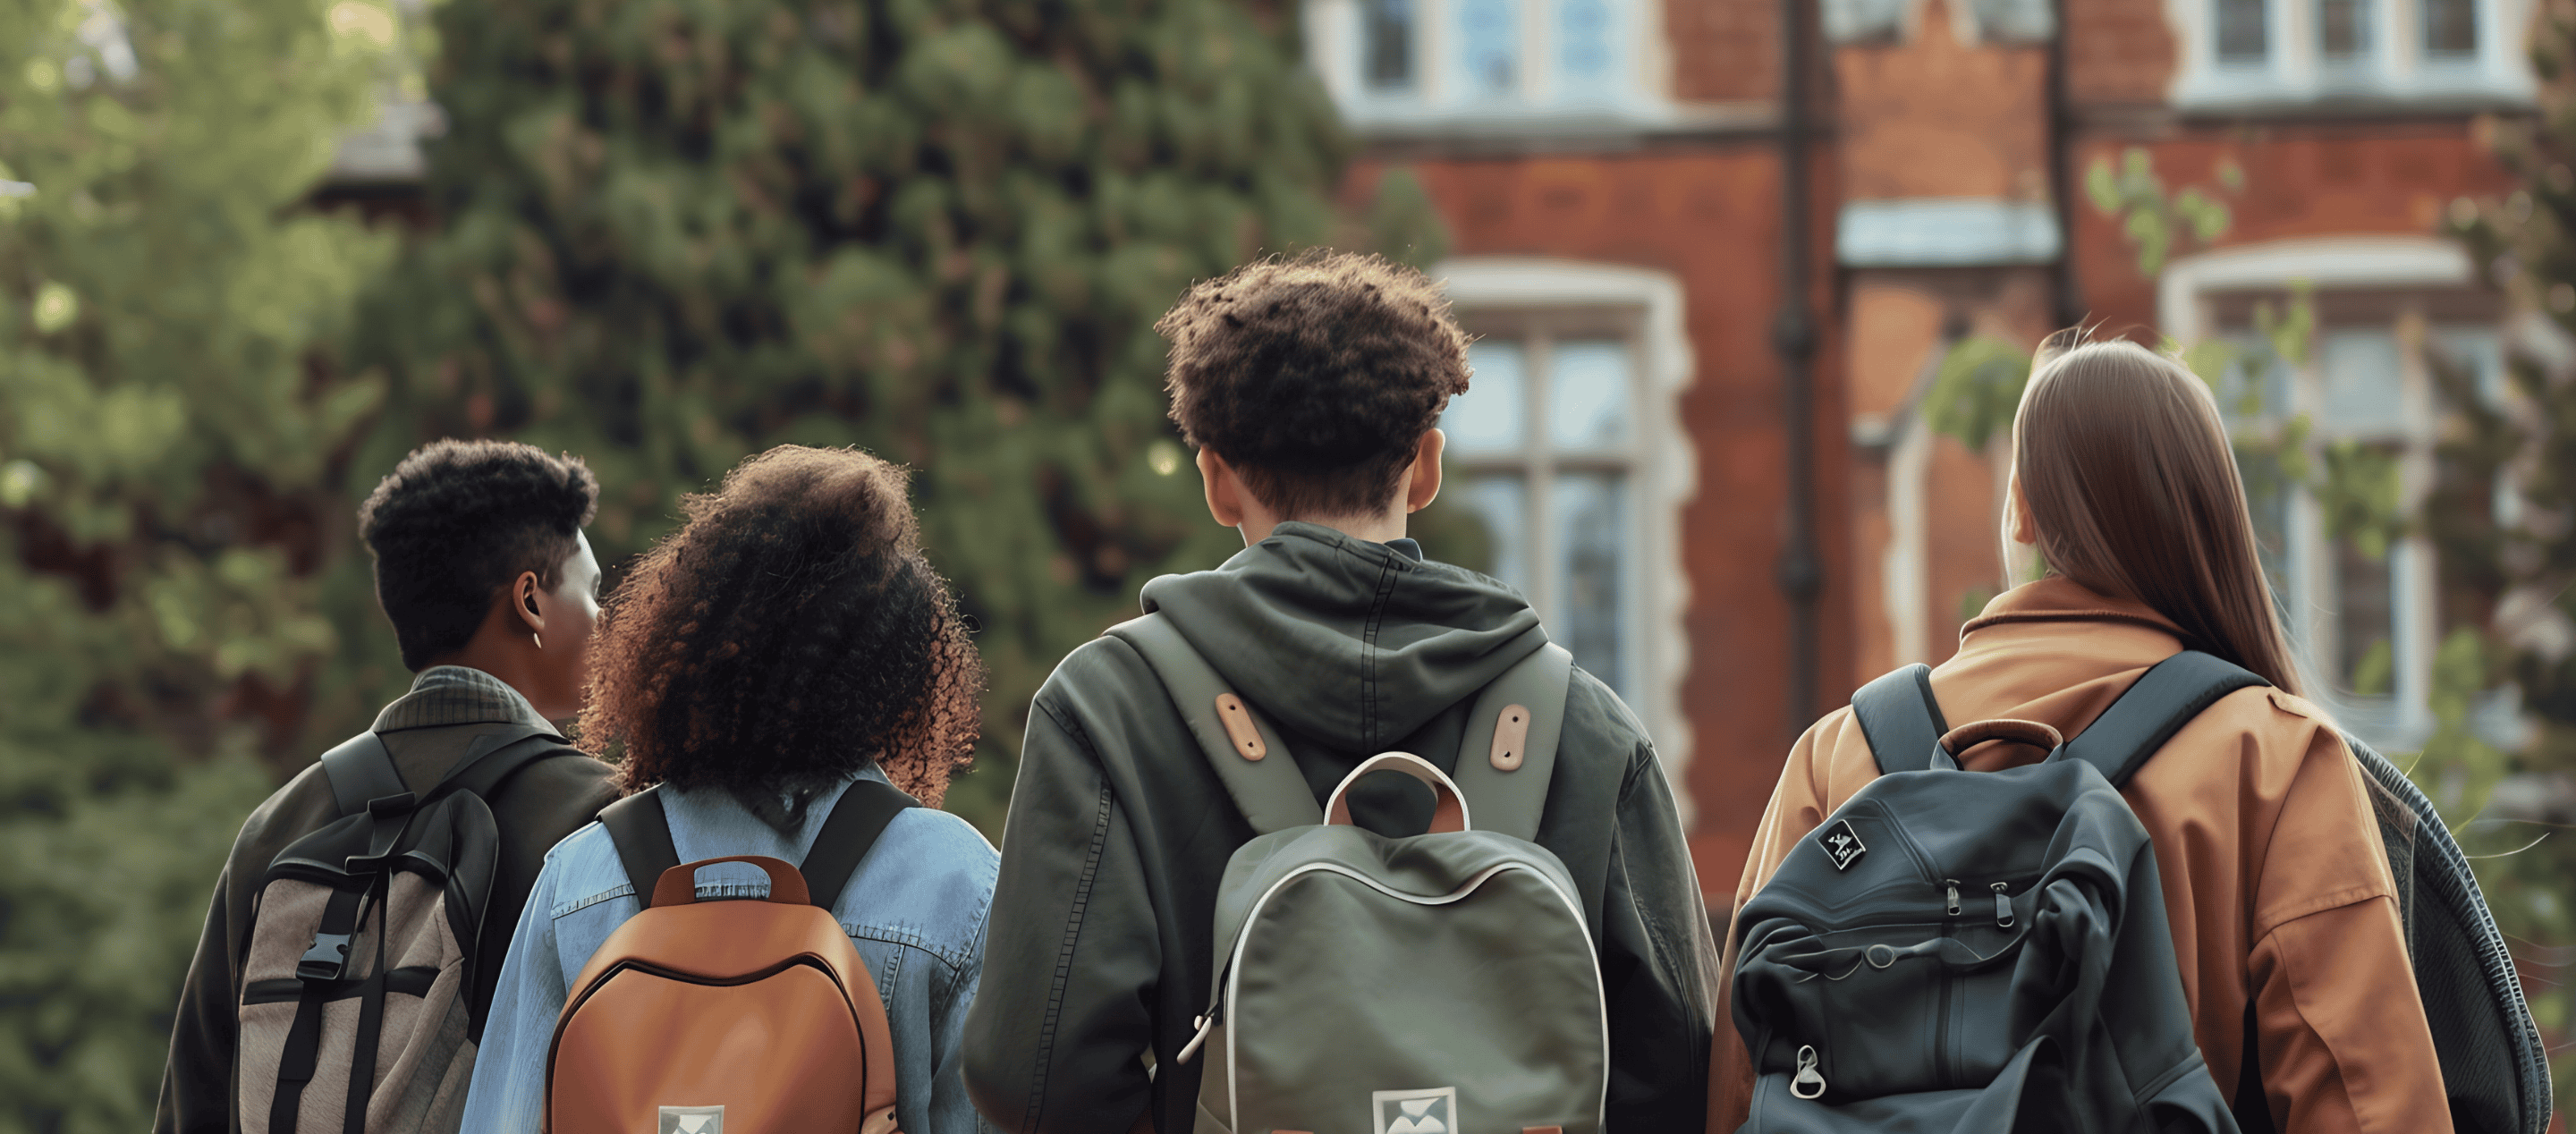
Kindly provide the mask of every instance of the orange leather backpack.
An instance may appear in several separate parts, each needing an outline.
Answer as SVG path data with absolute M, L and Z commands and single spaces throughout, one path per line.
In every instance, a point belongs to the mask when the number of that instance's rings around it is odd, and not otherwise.
M 765 856 L 729 856 L 680 865 L 656 788 L 613 804 L 600 815 L 647 907 L 612 933 L 574 981 L 550 1049 L 544 1115 L 548 1134 L 801 1134 L 825 1131 L 896 1134 L 895 1071 L 888 1020 L 872 978 L 831 908 L 883 826 L 915 800 L 886 784 L 864 778 L 851 784 L 824 825 L 802 868 Z M 770 894 L 759 901 L 697 901 L 695 870 L 729 860 L 751 863 L 770 874 Z

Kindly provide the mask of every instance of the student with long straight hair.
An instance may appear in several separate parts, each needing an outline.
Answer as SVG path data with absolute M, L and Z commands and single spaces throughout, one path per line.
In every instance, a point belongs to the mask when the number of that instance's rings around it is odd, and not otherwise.
M 2004 537 L 2037 550 L 2045 575 L 1998 597 L 1963 628 L 1958 653 L 1931 673 L 1932 692 L 1948 720 L 2032 719 L 2074 738 L 2154 664 L 2187 648 L 2214 654 L 2272 683 L 2228 694 L 2178 732 L 2122 791 L 2151 838 L 2195 1038 L 2219 1087 L 2284 1132 L 2451 1130 L 2436 1054 L 2410 969 L 2395 893 L 2364 777 L 2330 721 L 2306 700 L 2265 579 L 2229 440 L 2211 392 L 2178 362 L 2125 341 L 2105 341 L 2044 355 L 2023 396 L 2013 429 L 2015 466 Z M 1850 708 L 1816 722 L 1792 749 L 1734 897 L 1740 910 L 1800 841 L 1879 773 Z M 1721 1026 L 1712 1073 L 1712 1130 L 1731 1131 L 1744 1122 L 1755 1077 L 1742 1038 Z M 1981 772 L 2037 762 L 2045 751 L 2000 739 L 1967 750 L 1960 764 Z M 1738 945 L 1730 933 L 1724 965 L 1733 973 Z
M 751 854 L 802 864 L 842 795 L 864 778 L 890 783 L 930 806 L 904 808 L 887 824 L 830 905 L 884 998 L 896 1069 L 898 1129 L 916 1134 L 983 1131 L 959 1080 L 961 1032 L 980 977 L 982 932 L 998 864 L 998 852 L 964 820 L 934 809 L 976 742 L 984 671 L 946 584 L 923 555 L 902 469 L 857 450 L 781 446 L 744 461 L 714 493 L 684 498 L 685 524 L 640 558 L 606 605 L 580 721 L 579 742 L 616 760 L 627 792 L 657 786 L 678 862 Z M 463 1129 L 481 1134 L 529 1134 L 541 1128 L 553 1034 L 573 982 L 611 933 L 643 910 L 606 825 L 577 830 L 549 854 L 518 926 L 468 1093 Z M 748 863 L 720 863 L 697 871 L 697 900 L 765 897 L 771 877 Z

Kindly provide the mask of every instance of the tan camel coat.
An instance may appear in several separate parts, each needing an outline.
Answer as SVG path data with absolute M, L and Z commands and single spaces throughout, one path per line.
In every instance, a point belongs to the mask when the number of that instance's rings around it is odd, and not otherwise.
M 2267 688 L 2248 688 L 2226 696 L 2176 735 L 2123 792 L 2151 836 L 2196 1037 L 2221 1092 L 2232 1097 L 2239 1079 L 2247 998 L 2255 998 L 2264 1081 L 2276 1126 L 2287 1134 L 2358 1131 L 2422 1134 L 2451 1130 L 2438 1066 L 2403 942 L 2393 886 L 2363 775 L 2324 715 L 2305 700 Z M 2043 721 L 2073 738 L 2154 663 L 2182 649 L 2173 625 L 2141 604 L 2104 598 L 2063 579 L 2049 579 L 2002 594 L 1963 630 L 1960 652 L 1932 672 L 1934 694 L 1951 725 L 2006 717 Z M 1877 775 L 1874 759 L 1848 706 L 1820 720 L 1795 744 L 1758 832 L 1733 904 L 1739 911 L 1802 838 Z M 1710 1131 L 1732 1132 L 1744 1121 L 1755 1077 L 1726 1005 L 1730 982 L 1723 982 L 1711 1081 Z M 1998 740 L 1968 751 L 1964 766 L 1987 771 L 2037 761 L 2044 752 Z M 1724 971 L 1732 977 L 1738 943 L 1728 935 Z

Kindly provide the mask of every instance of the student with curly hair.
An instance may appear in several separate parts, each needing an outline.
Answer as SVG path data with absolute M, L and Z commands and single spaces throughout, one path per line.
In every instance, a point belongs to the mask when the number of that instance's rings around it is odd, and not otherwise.
M 409 692 L 380 711 L 370 728 L 405 787 L 426 794 L 452 771 L 508 739 L 543 737 L 564 743 L 553 723 L 576 713 L 595 620 L 600 568 L 581 530 L 593 516 L 598 484 L 581 460 L 513 442 L 441 440 L 411 453 L 377 486 L 358 512 L 359 532 L 372 553 L 378 602 L 395 629 L 403 663 L 417 674 Z M 277 1085 L 274 1049 L 247 1052 L 242 1036 L 243 976 L 268 874 L 281 852 L 344 818 L 332 776 L 317 762 L 280 789 L 248 818 L 226 862 L 178 1007 L 154 1130 L 221 1132 L 239 1127 L 245 1102 L 265 1114 Z M 471 1061 L 519 911 L 550 848 L 615 798 L 611 768 L 560 747 L 554 755 L 522 766 L 484 795 L 498 837 L 484 933 L 468 945 L 464 1061 Z M 434 1113 L 425 1129 L 454 1129 L 453 1103 Z M 267 1083 L 245 1069 L 264 1065 Z
M 934 806 L 972 755 L 984 672 L 946 585 L 923 556 L 902 470 L 859 451 L 783 446 L 751 458 L 726 476 L 717 492 L 684 499 L 685 525 L 644 554 L 607 604 L 578 731 L 583 744 L 618 763 L 625 789 L 656 788 L 678 862 L 751 854 L 802 863 L 838 799 L 859 780 L 887 782 Z M 927 806 L 897 812 L 831 906 L 878 983 L 896 1047 L 898 1128 L 918 1134 L 982 1130 L 958 1078 L 960 1034 L 978 983 L 981 935 L 996 868 L 996 851 L 966 822 Z M 611 932 L 642 909 L 607 827 L 593 824 L 556 846 L 519 923 L 465 1107 L 465 1129 L 492 1134 L 527 1134 L 540 1128 L 551 1039 L 571 982 Z M 699 899 L 765 896 L 768 875 L 743 863 L 723 863 L 698 871 Z
M 1211 517 L 1239 530 L 1247 547 L 1216 570 L 1153 579 L 1141 595 L 1276 732 L 1319 804 L 1367 758 L 1400 749 L 1452 772 L 1480 690 L 1549 642 L 1526 598 L 1494 579 L 1424 558 L 1406 523 L 1441 487 L 1442 409 L 1469 385 L 1465 339 L 1433 281 L 1377 257 L 1325 253 L 1258 263 L 1193 287 L 1157 326 L 1170 343 L 1171 416 L 1194 446 Z M 1037 1134 L 1205 1130 L 1199 1092 L 1210 1058 L 1187 1058 L 1215 973 L 1214 912 L 1230 856 L 1255 836 L 1151 663 L 1123 638 L 1109 635 L 1075 650 L 1036 694 L 1013 798 L 986 954 L 986 982 L 967 1025 L 967 1081 L 979 1108 L 1000 1127 Z M 1610 1055 L 1605 1117 L 1610 1131 L 1696 1131 L 1702 1122 L 1714 959 L 1684 834 L 1652 741 L 1605 684 L 1575 670 L 1535 841 L 1563 862 L 1581 893 L 1603 976 Z M 1432 819 L 1431 798 L 1359 781 L 1350 814 L 1379 832 L 1413 835 Z

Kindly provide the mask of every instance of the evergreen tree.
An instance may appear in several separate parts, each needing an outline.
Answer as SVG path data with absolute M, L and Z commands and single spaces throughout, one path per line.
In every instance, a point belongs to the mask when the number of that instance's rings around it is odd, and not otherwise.
M 1284 12 L 1225 0 L 534 0 L 505 4 L 461 0 L 437 10 L 443 52 L 431 88 L 453 125 L 430 149 L 439 232 L 394 275 L 369 324 L 368 350 L 390 363 L 394 408 L 364 461 L 372 468 L 430 435 L 502 434 L 586 456 L 604 483 L 595 539 L 610 562 L 669 528 L 679 493 L 698 490 L 743 456 L 775 443 L 856 444 L 910 465 L 930 553 L 955 582 L 993 675 L 983 752 L 951 803 L 996 833 L 1027 699 L 1060 656 L 1133 610 L 1137 583 L 1161 571 L 1211 566 L 1230 553 L 1232 534 L 1206 524 L 1190 459 L 1163 418 L 1162 344 L 1150 325 L 1190 280 L 1354 230 L 1422 235 L 1398 184 L 1366 221 L 1341 221 L 1328 203 L 1347 149 L 1324 91 L 1298 65 Z
M 172 1007 L 220 862 L 240 821 L 276 782 L 260 755 L 281 753 L 302 728 L 302 704 L 336 638 L 320 596 L 349 524 L 334 481 L 353 435 L 381 400 L 382 380 L 341 370 L 324 347 L 345 331 L 362 280 L 390 259 L 392 243 L 347 220 L 295 209 L 330 160 L 334 138 L 373 114 L 373 92 L 398 26 L 390 7 L 354 0 L 0 0 L 0 418 L 0 864 L 0 1131 L 132 1131 L 148 1124 Z

